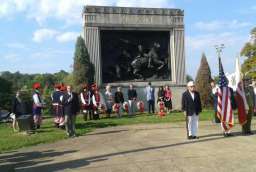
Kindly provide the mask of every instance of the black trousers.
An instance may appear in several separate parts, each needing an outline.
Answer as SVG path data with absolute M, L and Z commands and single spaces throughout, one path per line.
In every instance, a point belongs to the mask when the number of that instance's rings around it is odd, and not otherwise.
M 154 100 L 149 100 L 148 103 L 148 112 L 151 113 L 151 109 L 154 114 L 155 110 L 155 104 Z

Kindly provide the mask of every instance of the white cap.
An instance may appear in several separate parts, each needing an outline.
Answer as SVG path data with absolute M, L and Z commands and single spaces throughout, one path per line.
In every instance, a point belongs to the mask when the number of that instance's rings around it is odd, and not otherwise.
M 195 86 L 195 85 L 193 81 L 189 81 L 187 84 L 187 87 L 190 87 Z

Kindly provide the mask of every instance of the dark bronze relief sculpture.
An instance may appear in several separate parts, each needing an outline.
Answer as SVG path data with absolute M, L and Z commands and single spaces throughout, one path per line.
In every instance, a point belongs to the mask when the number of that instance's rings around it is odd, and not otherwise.
M 169 46 L 170 35 L 168 31 L 146 31 L 106 30 L 102 30 L 100 34 L 101 40 L 102 71 L 103 83 L 116 82 L 143 81 L 171 80 L 170 75 L 170 61 Z

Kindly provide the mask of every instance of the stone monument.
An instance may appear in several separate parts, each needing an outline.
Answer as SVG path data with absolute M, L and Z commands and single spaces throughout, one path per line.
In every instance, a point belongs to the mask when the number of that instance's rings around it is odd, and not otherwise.
M 130 83 L 133 83 L 139 95 L 140 99 L 145 101 L 144 91 L 143 90 L 149 81 L 156 87 L 156 96 L 159 86 L 170 85 L 173 95 L 173 105 L 174 109 L 180 109 L 180 103 L 181 95 L 185 88 L 186 81 L 185 64 L 184 37 L 184 21 L 183 23 L 184 12 L 179 9 L 153 8 L 114 7 L 104 6 L 85 6 L 83 12 L 84 30 L 82 36 L 84 37 L 91 61 L 95 67 L 95 80 L 98 85 L 103 88 L 107 84 L 114 86 L 122 86 L 124 94 L 127 97 L 127 89 Z

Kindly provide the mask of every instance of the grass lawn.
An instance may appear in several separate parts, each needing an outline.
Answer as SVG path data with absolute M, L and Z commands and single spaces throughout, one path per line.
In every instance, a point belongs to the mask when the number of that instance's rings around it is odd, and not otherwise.
M 53 127 L 53 119 L 48 117 L 44 119 L 42 127 L 34 134 L 28 135 L 21 133 L 13 132 L 12 128 L 10 123 L 6 124 L 7 123 L 0 123 L 0 137 L 1 135 L 0 144 L 0 153 L 12 150 L 18 149 L 18 148 L 30 146 L 42 143 L 48 143 L 53 142 L 59 140 L 66 139 L 67 137 L 64 130 Z M 99 120 L 83 121 L 82 115 L 78 115 L 76 123 L 76 132 L 78 136 L 85 135 L 90 132 L 97 128 L 102 128 L 112 126 L 124 125 L 141 124 L 165 123 L 180 122 L 184 121 L 184 117 L 183 113 L 179 112 L 173 112 L 165 117 L 161 118 L 155 115 L 149 115 L 145 113 L 143 114 L 139 114 L 134 117 L 123 116 L 122 118 L 118 118 L 114 117 L 110 118 L 103 118 Z M 212 120 L 213 116 L 213 110 L 204 110 L 200 115 L 200 121 Z

